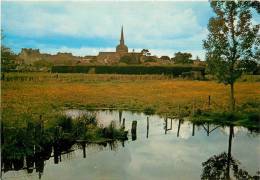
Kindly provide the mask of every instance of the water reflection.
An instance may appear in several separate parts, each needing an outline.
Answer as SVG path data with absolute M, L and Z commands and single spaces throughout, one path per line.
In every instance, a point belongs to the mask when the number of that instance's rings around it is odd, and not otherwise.
M 200 177 L 203 179 L 228 179 L 230 176 L 239 179 L 238 177 L 249 177 L 259 166 L 251 156 L 247 157 L 240 153 L 239 158 L 248 159 L 258 165 L 250 165 L 250 173 L 239 167 L 239 163 L 231 155 L 232 141 L 236 132 L 241 145 L 249 140 L 246 135 L 251 132 L 243 128 L 228 127 L 228 139 L 226 135 L 226 127 L 222 127 L 209 124 L 204 124 L 200 125 L 192 124 L 182 119 L 165 118 L 157 116 L 152 116 L 121 111 L 113 112 L 102 111 L 104 112 L 97 112 L 97 116 L 100 123 L 106 125 L 113 121 L 118 122 L 114 125 L 129 131 L 130 141 L 111 141 L 90 143 L 84 140 L 70 141 L 59 127 L 53 129 L 56 138 L 48 138 L 48 132 L 39 124 L 36 132 L 32 125 L 28 124 L 28 128 L 25 131 L 27 135 L 31 133 L 30 137 L 35 137 L 25 141 L 32 142 L 33 146 L 28 143 L 20 147 L 24 142 L 19 140 L 19 136 L 23 134 L 11 129 L 5 129 L 2 143 L 6 146 L 16 140 L 16 154 L 23 154 L 20 156 L 10 158 L 7 152 L 2 153 L 2 166 L 3 176 L 7 178 L 12 176 L 7 171 L 27 170 L 27 173 L 33 174 L 35 168 L 38 178 L 53 179 L 51 174 L 68 176 L 68 180 L 74 178 L 64 170 L 63 163 L 67 163 L 71 170 L 79 172 L 73 166 L 73 158 L 68 162 L 64 162 L 62 154 L 80 154 L 80 158 L 74 158 L 76 163 L 82 164 L 81 177 L 78 173 L 76 179 L 101 179 L 105 176 L 109 179 L 139 179 L 140 172 L 144 174 L 142 179 L 146 178 L 155 179 L 159 178 L 156 174 L 160 175 L 162 179 L 167 179 L 173 177 L 176 179 L 197 179 Z M 111 172 L 104 174 L 97 174 L 105 171 L 111 166 L 120 168 L 115 170 L 117 174 Z M 228 141 L 228 151 L 219 155 L 211 155 L 221 152 L 222 146 L 217 145 L 222 144 L 225 149 Z M 257 152 L 258 144 L 250 145 L 253 152 Z M 15 134 L 13 140 L 8 136 L 11 134 Z M 102 169 L 92 169 L 92 167 L 102 167 Z M 89 164 L 88 168 L 83 168 L 86 163 Z M 197 168 L 203 162 L 202 169 Z M 257 138 L 260 136 L 256 135 L 251 138 Z M 105 159 L 113 159 L 109 162 Z M 194 171 L 188 171 L 188 169 L 194 169 Z M 45 170 L 48 166 L 52 168 Z M 82 161 L 87 158 L 89 161 Z M 123 154 L 118 158 L 118 154 Z M 15 151 L 11 149 L 7 151 Z M 210 157 L 207 161 L 204 160 Z
M 253 176 L 249 174 L 246 170 L 240 167 L 241 164 L 240 164 L 239 160 L 235 159 L 232 155 L 231 150 L 232 152 L 232 140 L 234 136 L 234 127 L 230 125 L 229 129 L 228 148 L 228 153 L 224 152 L 218 155 L 215 155 L 211 157 L 206 161 L 202 163 L 203 169 L 202 176 L 201 174 L 201 179 L 210 179 L 208 180 L 215 179 L 227 179 L 227 180 L 231 179 L 231 176 L 236 179 L 260 179 L 260 175 L 259 170 L 256 175 Z M 233 170 L 232 174 L 231 175 L 230 170 Z

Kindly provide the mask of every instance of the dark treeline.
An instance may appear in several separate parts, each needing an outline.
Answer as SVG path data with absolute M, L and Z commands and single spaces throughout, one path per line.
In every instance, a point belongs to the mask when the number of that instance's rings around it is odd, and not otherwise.
M 172 75 L 176 76 L 180 75 L 184 72 L 198 71 L 199 72 L 203 75 L 205 74 L 205 68 L 203 67 L 183 66 L 53 66 L 51 71 L 55 73 L 88 73 L 89 71 L 93 71 L 97 74 L 159 74 Z

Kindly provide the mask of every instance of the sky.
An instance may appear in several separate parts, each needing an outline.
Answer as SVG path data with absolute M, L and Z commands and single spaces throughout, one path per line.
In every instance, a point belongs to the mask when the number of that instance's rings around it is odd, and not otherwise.
M 119 44 L 120 33 L 122 24 L 124 28 L 125 42 L 130 51 L 138 52 L 143 49 L 149 49 L 152 55 L 166 55 L 173 57 L 175 52 L 191 52 L 194 59 L 197 55 L 202 59 L 204 59 L 205 52 L 202 47 L 202 41 L 206 38 L 208 33 L 207 29 L 208 19 L 214 15 L 208 1 L 189 1 L 169 1 L 165 2 L 159 1 L 126 1 L 122 2 L 116 1 L 63 1 L 2 1 L 1 8 L 1 24 L 5 37 L 2 43 L 11 48 L 14 52 L 19 53 L 22 48 L 38 48 L 41 52 L 55 54 L 58 52 L 70 52 L 76 55 L 82 56 L 89 55 L 97 55 L 99 51 L 115 51 L 115 47 Z M 256 20 L 260 21 L 259 16 Z

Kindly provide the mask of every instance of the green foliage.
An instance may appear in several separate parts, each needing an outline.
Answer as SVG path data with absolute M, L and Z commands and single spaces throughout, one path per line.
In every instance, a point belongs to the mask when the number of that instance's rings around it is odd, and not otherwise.
M 176 54 L 175 52 L 175 57 L 172 58 L 172 60 L 173 60 L 175 64 L 191 64 L 194 62 L 191 60 L 192 54 L 190 53 L 185 53 L 177 52 Z
M 111 121 L 111 122 L 108 127 L 105 127 L 102 131 L 102 136 L 110 139 L 125 139 L 127 138 L 125 133 L 123 129 L 118 129 L 117 130 L 115 121 Z
M 98 74 L 158 74 L 173 75 L 177 76 L 182 74 L 183 72 L 196 71 L 200 71 L 203 75 L 204 73 L 205 67 L 185 66 L 53 66 L 52 68 L 52 72 L 55 73 L 86 73 L 91 69 L 95 68 L 95 73 Z
M 73 125 L 72 118 L 64 115 L 62 115 L 58 117 L 57 124 L 58 126 L 62 127 L 62 129 L 66 132 L 71 132 L 71 131 L 73 127 Z
M 242 73 L 246 68 L 242 68 L 241 65 L 245 65 L 247 63 L 239 63 L 239 61 L 246 60 L 250 61 L 256 60 L 256 55 L 259 54 L 259 46 L 256 44 L 259 43 L 259 36 L 256 35 L 259 33 L 259 25 L 256 26 L 252 24 L 251 4 L 245 1 L 212 1 L 211 6 L 216 15 L 209 20 L 208 29 L 210 33 L 207 38 L 204 42 L 204 47 L 207 51 L 206 55 L 206 59 L 208 64 L 208 71 L 217 77 L 218 80 L 226 84 L 232 84 L 240 77 Z
M 155 113 L 155 109 L 152 107 L 146 107 L 144 110 L 144 114 L 147 115 L 153 115 Z
M 125 55 L 120 58 L 120 62 L 128 64 L 140 64 L 140 58 L 136 55 Z
M 144 56 L 144 62 L 157 62 L 156 58 L 150 56 L 146 56 L 145 58 Z
M 53 63 L 49 62 L 45 60 L 40 60 L 33 62 L 33 66 L 38 67 L 36 68 L 41 68 L 45 67 L 49 68 L 53 66 Z
M 165 60 L 170 60 L 170 57 L 168 56 L 161 56 L 160 59 Z
M 17 56 L 14 52 L 11 51 L 11 49 L 2 45 L 1 46 L 1 71 L 4 72 L 15 70 L 15 69 L 17 65 L 15 63 Z
M 227 176 L 229 176 L 227 173 L 227 169 L 230 168 L 233 172 L 234 177 L 237 179 L 259 179 L 259 175 L 251 176 L 247 171 L 240 167 L 239 166 L 241 165 L 239 161 L 235 159 L 231 156 L 229 160 L 228 155 L 228 154 L 224 152 L 218 155 L 215 155 L 211 157 L 205 162 L 202 163 L 203 169 L 202 176 L 201 174 L 201 179 L 205 180 L 210 179 L 221 179 L 225 180 L 226 179 L 231 179 Z M 230 163 L 230 167 L 228 167 L 228 160 Z
M 257 68 L 257 64 L 256 61 L 250 60 L 243 60 L 245 61 L 240 61 L 239 64 L 239 69 L 240 67 L 241 71 L 247 72 L 246 73 L 252 74 L 256 72 L 258 67 Z

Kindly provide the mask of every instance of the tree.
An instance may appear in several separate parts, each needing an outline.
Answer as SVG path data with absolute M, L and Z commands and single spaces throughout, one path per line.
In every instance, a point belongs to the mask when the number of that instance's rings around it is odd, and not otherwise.
M 165 60 L 170 60 L 170 57 L 168 56 L 161 56 L 160 59 Z
M 17 57 L 17 55 L 9 48 L 2 44 L 1 45 L 1 68 L 2 72 L 7 71 L 11 69 L 15 69 L 16 65 L 15 66 L 15 61 Z M 3 43 L 3 40 L 5 37 L 3 33 L 3 30 L 1 30 L 1 40 Z
M 241 70 L 247 73 L 251 73 L 253 74 L 257 69 L 257 64 L 258 66 L 257 62 L 250 60 L 252 61 L 248 60 L 243 60 L 245 61 L 241 61 L 239 64 L 239 68 L 240 66 Z
M 230 170 L 234 171 L 231 175 L 232 175 L 237 179 L 260 179 L 259 172 L 256 172 L 256 175 L 253 176 L 249 174 L 246 170 L 241 167 L 241 163 L 231 155 L 232 141 L 232 139 L 234 135 L 234 127 L 232 124 L 229 128 L 229 134 L 228 149 L 228 153 L 224 152 L 218 155 L 214 155 L 211 157 L 206 161 L 202 163 L 203 169 L 201 176 L 202 180 L 220 179 L 227 180 L 231 179 L 230 176 Z
M 247 60 L 251 61 L 255 61 L 259 55 L 260 51 L 259 46 L 260 41 L 259 32 L 259 25 L 252 25 L 252 9 L 255 5 L 253 6 L 251 2 L 247 1 L 212 1 L 211 6 L 216 16 L 212 17 L 209 21 L 208 27 L 209 33 L 207 39 L 203 41 L 203 45 L 206 52 L 206 59 L 208 66 L 208 70 L 211 74 L 215 75 L 218 80 L 226 85 L 230 85 L 230 108 L 232 112 L 235 110 L 234 85 L 235 81 L 240 77 L 243 71 L 241 67 L 239 62 Z
M 150 56 L 151 54 L 148 49 L 143 49 L 141 52 L 142 55 L 146 56 Z
M 133 55 L 125 55 L 120 58 L 120 62 L 128 64 L 139 64 L 140 62 L 140 58 L 136 55 L 135 55 L 131 54 Z
M 190 64 L 194 61 L 191 60 L 192 54 L 190 53 L 185 53 L 177 52 L 176 54 L 175 52 L 175 57 L 173 59 L 174 63 L 177 64 Z

